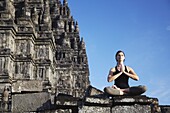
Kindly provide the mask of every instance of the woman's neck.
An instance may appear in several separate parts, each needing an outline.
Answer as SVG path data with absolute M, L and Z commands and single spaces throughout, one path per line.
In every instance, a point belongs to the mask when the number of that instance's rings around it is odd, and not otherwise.
M 117 62 L 117 66 L 122 65 L 123 67 L 124 63 L 125 62 Z

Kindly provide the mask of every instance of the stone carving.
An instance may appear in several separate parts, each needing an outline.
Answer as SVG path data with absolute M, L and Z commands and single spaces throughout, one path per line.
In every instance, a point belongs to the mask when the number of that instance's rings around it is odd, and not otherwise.
M 66 47 L 70 47 L 70 41 L 66 33 L 64 33 L 64 37 L 62 43 L 62 45 Z
M 5 58 L 4 57 L 0 57 L 0 73 L 3 73 L 5 68 Z
M 75 32 L 79 32 L 78 22 L 76 20 Z
M 7 39 L 5 34 L 3 33 L 1 33 L 0 36 L 1 37 L 0 40 L 0 48 L 6 48 L 7 44 Z
M 45 67 L 40 67 L 38 70 L 38 77 L 37 75 L 38 78 L 36 79 L 41 79 L 42 80 L 45 76 L 46 72 L 45 74 L 46 70 L 45 72 Z
M 6 2 L 8 5 L 7 4 L 7 9 L 9 9 L 9 11 L 10 11 L 13 18 L 15 18 L 15 8 L 13 4 L 14 1 L 12 0 L 6 0 Z
M 40 46 L 39 50 L 38 51 L 38 57 L 42 59 L 45 59 L 47 56 L 47 48 L 44 46 Z
M 26 53 L 27 49 L 26 51 L 26 47 L 25 43 L 21 43 L 20 47 L 21 49 L 20 48 L 21 53 L 24 53 L 22 54 Z
M 76 50 L 78 49 L 77 40 L 77 39 L 78 38 L 74 37 L 71 42 L 71 47 Z
M 38 13 L 36 8 L 34 6 L 32 13 L 32 20 L 35 25 L 38 25 L 39 21 L 38 20 L 39 18 Z
M 85 43 L 83 39 L 83 37 L 81 38 L 80 47 L 81 49 L 85 49 L 86 47 L 85 48 Z
M 9 106 L 8 107 L 9 103 L 9 92 L 10 94 L 9 89 L 6 85 L 4 88 L 4 90 L 2 94 L 2 102 L 3 108 L 6 112 L 7 111 Z
M 21 17 L 30 17 L 31 15 L 29 8 L 28 10 L 27 7 L 23 6 L 21 9 Z
M 43 18 L 43 23 L 49 25 L 50 24 L 50 20 L 49 11 L 49 4 L 48 0 L 45 0 L 44 3 L 43 17 L 42 20 Z M 51 26 L 47 26 L 49 27 Z
M 62 29 L 64 28 L 64 21 L 61 20 L 57 22 L 57 26 Z
M 59 12 L 57 4 L 55 3 L 52 9 L 52 12 L 57 15 L 59 14 Z
M 30 72 L 29 74 L 30 70 L 29 72 L 30 67 L 29 63 L 25 62 L 17 62 L 15 65 L 15 71 L 16 75 L 13 77 L 18 78 L 22 79 L 21 78 L 25 79 L 28 78 L 26 79 L 30 78 Z
M 70 27 L 70 31 L 73 32 L 74 32 L 75 28 L 74 23 L 74 21 L 71 21 Z
M 68 32 L 69 32 L 69 24 L 67 20 L 65 26 L 65 31 Z
M 60 15 L 63 15 L 63 6 L 60 6 Z

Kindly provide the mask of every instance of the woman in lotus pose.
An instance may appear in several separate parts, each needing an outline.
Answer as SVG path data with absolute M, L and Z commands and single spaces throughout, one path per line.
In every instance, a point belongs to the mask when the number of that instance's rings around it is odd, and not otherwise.
M 110 95 L 139 95 L 145 92 L 146 91 L 146 87 L 141 85 L 132 87 L 130 87 L 128 82 L 129 78 L 130 78 L 137 81 L 139 80 L 139 78 L 135 72 L 131 67 L 127 66 L 124 65 L 125 57 L 125 55 L 123 51 L 118 51 L 115 56 L 117 63 L 117 65 L 115 67 L 111 68 L 109 73 L 108 76 L 107 81 L 110 82 L 115 81 L 115 84 L 111 87 L 106 87 L 105 86 L 104 91 Z

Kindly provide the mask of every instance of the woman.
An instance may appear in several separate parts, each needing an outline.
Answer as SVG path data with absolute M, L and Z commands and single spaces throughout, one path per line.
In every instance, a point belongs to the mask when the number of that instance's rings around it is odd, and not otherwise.
M 145 86 L 141 86 L 140 84 L 140 86 L 130 87 L 128 82 L 129 78 L 130 78 L 137 81 L 139 80 L 139 78 L 135 72 L 131 67 L 127 66 L 124 65 L 125 57 L 125 56 L 124 52 L 120 50 L 120 51 L 117 52 L 115 56 L 116 62 L 117 60 L 117 65 L 115 67 L 111 68 L 109 73 L 108 76 L 107 81 L 110 82 L 115 81 L 115 84 L 111 87 L 106 87 L 105 86 L 104 91 L 107 93 L 111 95 L 139 95 L 145 92 L 146 91 L 146 87 Z

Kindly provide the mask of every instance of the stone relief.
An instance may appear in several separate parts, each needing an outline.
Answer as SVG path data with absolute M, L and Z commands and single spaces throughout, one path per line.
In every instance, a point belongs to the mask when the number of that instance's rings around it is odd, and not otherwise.
M 59 28 L 64 29 L 64 21 L 61 20 L 57 22 L 58 29 Z
M 7 46 L 7 39 L 6 34 L 2 33 L 0 35 L 0 48 L 6 48 Z
M 6 62 L 5 58 L 4 57 L 0 57 L 0 72 L 1 74 L 4 73 Z
M 79 28 L 78 23 L 76 20 L 75 32 L 79 32 Z
M 21 49 L 20 50 L 21 53 L 24 54 L 27 52 L 26 44 L 25 43 L 21 43 L 20 46 Z
M 59 15 L 59 10 L 57 4 L 54 4 L 53 9 L 53 13 L 57 15 L 58 13 Z
M 39 23 L 38 18 L 39 20 L 39 17 L 36 7 L 34 7 L 32 13 L 32 20 L 35 25 L 38 25 Z
M 40 46 L 38 50 L 38 54 L 37 52 L 38 56 L 37 54 L 38 58 L 39 58 L 43 59 L 48 58 L 49 53 L 48 48 L 47 48 L 44 46 Z
M 64 36 L 62 40 L 62 45 L 66 47 L 71 47 L 70 42 L 70 40 L 66 34 L 64 34 Z
M 74 32 L 75 28 L 74 23 L 74 21 L 71 21 L 70 27 L 70 31 L 73 32 Z
M 39 67 L 37 71 L 37 79 L 42 80 L 45 78 L 46 72 L 46 68 L 44 67 Z
M 73 87 L 72 82 L 73 84 L 73 78 L 71 76 L 71 71 L 67 70 L 61 70 L 63 71 L 59 70 L 61 71 L 57 71 L 57 76 L 59 76 L 57 80 L 58 81 L 58 85 L 59 87 L 68 88 L 72 88 Z
M 49 4 L 48 0 L 45 0 L 44 4 L 45 2 L 44 7 L 42 18 L 44 24 L 50 24 L 50 18 L 49 13 L 50 15 L 49 10 Z
M 30 67 L 29 63 L 25 62 L 17 62 L 15 66 L 15 74 L 16 72 L 15 78 L 25 78 L 23 79 L 27 78 L 30 78 L 30 74 L 29 71 Z
M 4 89 L 2 93 L 2 108 L 4 111 L 8 111 L 9 109 L 9 103 L 10 91 L 9 87 L 5 86 L 4 85 Z
M 12 17 L 15 18 L 15 8 L 13 4 L 13 0 L 6 0 L 7 7 L 6 5 L 7 9 L 11 12 Z

